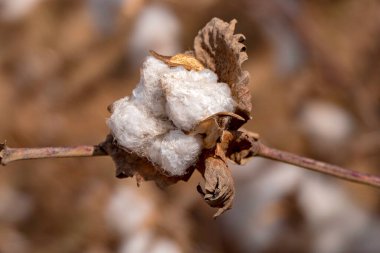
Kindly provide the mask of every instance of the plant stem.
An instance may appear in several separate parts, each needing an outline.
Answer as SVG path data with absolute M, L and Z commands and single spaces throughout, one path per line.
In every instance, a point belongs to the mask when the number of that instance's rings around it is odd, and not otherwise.
M 95 145 L 96 146 L 85 145 L 70 147 L 55 147 L 33 148 L 10 148 L 4 144 L 0 144 L 0 162 L 3 166 L 13 161 L 22 160 L 34 159 L 45 158 L 53 158 L 76 157 L 82 157 L 101 156 L 108 155 L 99 146 Z
M 365 173 L 353 171 L 345 168 L 304 157 L 294 154 L 268 147 L 253 137 L 246 137 L 250 139 L 252 153 L 253 155 L 290 164 L 307 169 L 340 178 L 346 180 L 380 188 L 380 177 Z M 10 148 L 4 144 L 0 144 L 0 164 L 5 165 L 14 161 L 21 160 L 47 158 L 80 157 L 107 156 L 108 154 L 101 148 L 104 143 L 97 145 L 85 145 L 70 147 L 55 147 L 33 148 Z
M 365 173 L 350 170 L 345 168 L 330 164 L 308 158 L 300 156 L 287 152 L 271 148 L 257 141 L 256 142 L 257 147 L 253 147 L 257 156 L 286 163 L 300 167 L 319 172 L 346 180 L 358 183 L 372 186 L 380 188 L 380 177 L 373 175 Z

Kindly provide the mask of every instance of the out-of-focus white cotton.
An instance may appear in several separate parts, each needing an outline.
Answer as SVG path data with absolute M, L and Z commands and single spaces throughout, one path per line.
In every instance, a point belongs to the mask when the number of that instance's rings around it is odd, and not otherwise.
M 181 30 L 181 24 L 178 18 L 172 10 L 168 6 L 161 4 L 153 3 L 145 6 L 138 15 L 132 29 L 132 33 L 128 37 L 128 54 L 131 60 L 130 64 L 133 65 L 137 64 L 140 65 L 144 58 L 148 50 L 153 50 L 165 55 L 172 55 L 181 50 L 180 40 Z

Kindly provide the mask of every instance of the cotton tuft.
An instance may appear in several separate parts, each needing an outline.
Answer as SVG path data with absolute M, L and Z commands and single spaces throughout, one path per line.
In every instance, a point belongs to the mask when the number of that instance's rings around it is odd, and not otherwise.
M 161 61 L 153 57 L 147 57 L 142 67 L 140 81 L 130 97 L 122 98 L 113 104 L 113 112 L 107 123 L 114 137 L 120 145 L 131 151 L 143 156 L 150 160 L 154 165 L 158 166 L 168 174 L 174 176 L 184 175 L 188 168 L 196 162 L 203 148 L 202 136 L 185 135 L 184 131 L 189 131 L 204 119 L 218 112 L 233 112 L 236 104 L 231 95 L 230 87 L 226 84 L 217 82 L 217 74 L 207 69 L 200 71 L 189 71 L 182 67 L 171 68 Z
M 166 110 L 169 117 L 178 128 L 189 131 L 199 122 L 207 117 L 219 112 L 234 111 L 235 103 L 231 96 L 231 92 L 229 86 L 224 83 L 217 83 L 217 78 L 216 74 L 209 70 L 204 70 L 199 72 L 193 71 L 188 71 L 183 68 L 179 68 L 163 75 L 161 79 L 167 102 L 166 105 Z
M 165 108 L 165 98 L 161 87 L 160 78 L 163 74 L 169 71 L 170 69 L 166 64 L 159 60 L 153 57 L 148 57 L 146 61 L 143 63 L 143 67 L 141 71 L 141 79 L 137 87 L 133 90 L 133 95 L 135 99 L 146 106 L 154 116 L 161 116 L 161 117 L 166 115 Z
M 195 163 L 202 149 L 202 141 L 200 136 L 192 136 L 184 134 L 181 130 L 173 130 L 163 136 L 158 137 L 150 148 L 148 158 L 154 163 L 160 166 L 163 170 L 171 175 L 181 175 L 185 174 L 188 167 Z
M 136 102 L 127 97 L 117 100 L 113 105 L 113 112 L 107 123 L 111 130 L 113 135 L 117 140 L 119 144 L 126 148 L 139 154 L 146 155 L 147 146 L 153 141 L 156 136 L 164 134 L 174 127 L 169 122 L 152 116 L 143 105 L 136 104 Z

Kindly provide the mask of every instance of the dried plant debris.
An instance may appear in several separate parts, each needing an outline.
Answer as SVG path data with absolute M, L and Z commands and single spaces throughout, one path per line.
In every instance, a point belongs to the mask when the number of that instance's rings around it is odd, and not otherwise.
M 6 152 L 6 142 L 2 143 L 0 143 L 0 164 L 3 164 L 2 161 L 4 157 L 4 153 Z
M 203 143 L 203 147 L 206 149 L 210 149 L 214 147 L 219 139 L 223 133 L 223 130 L 227 130 L 228 123 L 231 118 L 237 121 L 245 122 L 245 119 L 238 115 L 233 113 L 225 112 L 220 112 L 222 113 L 217 113 L 207 118 L 202 121 L 188 133 L 192 135 L 199 134 L 204 134 Z
M 247 120 L 250 119 L 251 110 L 252 106 L 251 101 L 251 94 L 249 88 L 249 74 L 247 71 L 243 71 L 241 66 L 248 58 L 245 45 L 241 43 L 245 42 L 245 36 L 241 34 L 234 34 L 235 26 L 237 21 L 233 20 L 229 23 L 223 21 L 217 18 L 213 18 L 204 28 L 200 30 L 194 41 L 194 50 L 196 58 L 207 68 L 209 68 L 217 74 L 220 82 L 224 82 L 228 84 L 232 91 L 232 95 L 238 104 L 237 107 L 236 112 Z
M 235 20 L 228 23 L 214 17 L 199 33 L 195 40 L 194 47 L 195 51 L 171 56 L 164 56 L 152 51 L 144 63 L 141 72 L 141 80 L 130 97 L 121 98 L 108 108 L 112 114 L 107 123 L 111 130 L 111 134 L 101 146 L 113 159 L 117 168 L 116 177 L 136 177 L 138 184 L 144 180 L 154 180 L 161 188 L 181 180 L 188 180 L 195 169 L 199 170 L 205 179 L 204 191 L 199 185 L 198 190 L 210 206 L 219 208 L 214 218 L 232 207 L 234 195 L 234 185 L 230 170 L 227 165 L 227 157 L 238 157 L 238 150 L 226 156 L 236 136 L 230 132 L 236 130 L 250 118 L 251 106 L 251 96 L 248 88 L 249 74 L 241 69 L 241 65 L 247 58 L 243 42 L 244 35 L 234 35 Z
M 248 132 L 241 129 L 240 131 L 236 131 L 233 133 L 233 137 L 230 137 L 227 145 L 225 154 L 229 159 L 237 164 L 241 165 L 245 164 L 248 159 L 256 155 L 260 150 L 254 150 L 260 147 L 259 145 L 256 145 L 252 142 L 257 142 L 259 139 L 259 135 L 256 133 Z
M 205 180 L 204 191 L 200 185 L 198 185 L 197 190 L 211 207 L 216 207 L 220 209 L 214 214 L 214 219 L 228 210 L 231 209 L 235 193 L 234 184 L 231 172 L 227 165 L 227 160 L 225 154 L 228 143 L 231 139 L 232 135 L 227 131 L 223 131 L 220 141 L 212 150 L 205 151 L 201 160 L 203 163 L 197 167 L 202 174 Z
M 200 61 L 196 59 L 193 55 L 189 54 L 179 54 L 172 56 L 163 56 L 152 50 L 150 50 L 150 54 L 156 58 L 162 61 L 171 67 L 183 66 L 185 69 L 190 70 L 200 71 L 204 69 L 204 67 Z

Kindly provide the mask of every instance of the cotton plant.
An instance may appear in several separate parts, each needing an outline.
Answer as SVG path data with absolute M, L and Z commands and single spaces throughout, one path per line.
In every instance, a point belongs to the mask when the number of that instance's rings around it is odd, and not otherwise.
M 251 95 L 249 87 L 249 73 L 241 68 L 247 57 L 243 34 L 234 34 L 236 19 L 228 23 L 214 17 L 205 27 L 200 30 L 194 41 L 194 50 L 170 56 L 165 56 L 152 51 L 142 64 L 139 83 L 130 95 L 117 99 L 109 108 L 110 116 L 107 122 L 110 132 L 105 141 L 97 145 L 91 146 L 32 148 L 10 148 L 4 143 L 0 143 L 0 163 L 4 165 L 17 160 L 54 157 L 92 156 L 107 155 L 112 157 L 116 167 L 117 178 L 135 177 L 139 186 L 142 181 L 153 180 L 160 188 L 182 180 L 187 181 L 195 170 L 199 171 L 204 179 L 203 187 L 198 185 L 197 190 L 211 207 L 219 208 L 214 218 L 231 208 L 235 192 L 234 184 L 228 164 L 228 160 L 241 165 L 252 156 L 258 156 L 287 163 L 348 180 L 380 188 L 380 178 L 373 175 L 352 171 L 347 169 L 271 148 L 261 143 L 258 135 L 240 128 L 251 118 Z
M 205 27 L 196 38 L 194 51 L 167 56 L 151 51 L 149 56 L 145 59 L 140 72 L 140 80 L 130 96 L 119 99 L 110 106 L 111 115 L 107 121 L 111 134 L 108 139 L 117 145 L 118 151 L 124 154 L 123 158 L 124 162 L 120 162 L 120 155 L 111 155 L 118 166 L 117 176 L 122 177 L 135 176 L 139 183 L 144 180 L 155 180 L 159 186 L 165 186 L 180 180 L 187 180 L 195 169 L 199 170 L 205 178 L 204 190 L 198 185 L 198 190 L 210 205 L 219 208 L 216 216 L 230 208 L 234 195 L 233 181 L 228 167 L 226 154 L 229 140 L 232 134 L 226 130 L 236 130 L 250 118 L 250 93 L 248 87 L 249 74 L 241 69 L 241 65 L 247 58 L 243 43 L 244 35 L 234 35 L 234 28 L 236 21 L 226 23 L 218 19 L 213 19 L 210 25 Z M 217 46 L 202 38 L 208 33 L 213 33 L 219 37 L 224 37 L 221 47 L 230 58 L 225 58 L 226 62 L 218 62 L 201 43 L 206 41 L 212 52 Z M 115 152 L 108 145 L 108 153 Z M 131 167 L 131 163 L 137 166 Z

